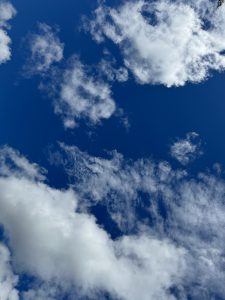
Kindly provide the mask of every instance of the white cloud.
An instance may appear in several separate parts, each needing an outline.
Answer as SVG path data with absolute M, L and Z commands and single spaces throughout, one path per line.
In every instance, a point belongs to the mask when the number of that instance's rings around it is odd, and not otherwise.
M 30 35 L 29 40 L 29 44 L 31 56 L 28 59 L 28 63 L 25 68 L 28 74 L 36 74 L 43 73 L 47 72 L 54 63 L 60 62 L 63 58 L 64 44 L 60 42 L 59 38 L 57 37 L 56 33 L 51 27 L 44 23 L 39 23 L 39 33 Z
M 10 59 L 11 55 L 11 50 L 10 48 L 11 40 L 7 33 L 7 29 L 9 28 L 8 21 L 14 17 L 16 13 L 16 11 L 12 4 L 10 2 L 2 1 L 0 3 L 0 64 L 4 63 Z
M 186 165 L 195 159 L 200 155 L 202 154 L 201 149 L 200 151 L 201 144 L 199 140 L 199 136 L 196 132 L 191 132 L 187 134 L 185 139 L 181 139 L 177 140 L 174 144 L 171 145 L 170 149 L 170 153 L 173 158 L 174 158 L 183 165 Z
M 157 1 L 137 0 L 124 2 L 118 9 L 107 7 L 101 4 L 95 12 L 94 20 L 90 21 L 88 27 L 96 41 L 101 42 L 106 38 L 111 39 L 121 50 L 126 67 L 132 71 L 137 81 L 142 84 L 162 84 L 168 86 L 181 86 L 188 82 L 199 82 L 207 78 L 210 70 L 215 70 L 220 71 L 225 69 L 225 58 L 223 53 L 225 49 L 224 29 L 225 23 L 224 10 L 225 12 L 225 6 L 221 6 L 220 9 L 216 9 L 216 3 L 205 0 L 190 1 L 189 3 L 181 0 L 171 1 L 163 0 Z
M 15 287 L 17 285 L 18 281 L 18 277 L 13 273 L 10 262 L 10 255 L 9 251 L 6 246 L 1 243 L 0 244 L 0 299 L 3 300 L 19 300 L 18 292 Z
M 60 91 L 55 102 L 55 111 L 63 117 L 65 127 L 72 128 L 76 126 L 81 119 L 86 119 L 90 123 L 95 125 L 101 122 L 101 120 L 110 118 L 116 110 L 116 104 L 112 98 L 110 86 L 106 83 L 96 77 L 88 71 L 88 67 L 82 64 L 77 58 L 73 58 L 69 63 L 69 67 L 64 71 L 62 79 L 59 84 L 59 89 Z
M 64 160 L 65 167 L 82 201 L 91 206 L 101 203 L 107 207 L 109 214 L 123 232 L 132 232 L 145 224 L 156 236 L 168 237 L 179 246 L 186 248 L 186 262 L 187 268 L 181 284 L 175 287 L 178 294 L 177 299 L 186 299 L 190 296 L 194 299 L 209 299 L 224 298 L 225 293 L 224 282 L 225 278 L 224 265 L 224 258 L 225 222 L 224 218 L 225 212 L 224 202 L 225 196 L 225 183 L 222 179 L 207 172 L 194 176 L 182 170 L 173 170 L 169 164 L 165 162 L 157 163 L 149 159 L 127 160 L 120 154 L 116 152 L 111 153 L 111 157 L 107 159 L 98 157 L 93 157 L 75 147 L 62 146 L 68 156 L 68 163 Z
M 21 175 L 21 173 L 24 177 L 28 177 L 33 179 L 34 180 L 44 180 L 45 176 L 46 170 L 41 168 L 36 164 L 35 163 L 31 164 L 28 160 L 28 159 L 23 156 L 17 151 L 7 146 L 5 146 L 0 149 L 0 162 L 1 176 L 8 176 L 14 173 L 14 175 Z
M 0 221 L 3 225 L 13 254 L 12 258 L 13 264 L 18 273 L 23 272 L 36 277 L 39 282 L 43 282 L 39 292 L 35 287 L 23 295 L 27 299 L 32 299 L 36 296 L 40 299 L 54 299 L 58 288 L 62 291 L 72 292 L 71 297 L 79 290 L 79 296 L 85 295 L 94 297 L 95 293 L 108 292 L 114 297 L 128 300 L 170 299 L 174 299 L 169 289 L 179 283 L 185 267 L 184 263 L 185 251 L 181 248 L 177 247 L 167 239 L 151 235 L 148 231 L 143 231 L 136 235 L 122 237 L 113 241 L 106 232 L 96 224 L 94 217 L 86 213 L 77 212 L 77 195 L 71 190 L 57 190 L 50 187 L 42 181 L 35 179 L 32 175 L 34 166 L 30 164 L 31 172 L 15 172 L 13 165 L 9 174 L 10 166 L 7 173 L 0 174 Z M 12 161 L 20 161 L 21 157 L 12 156 Z M 47 289 L 45 283 L 51 290 Z

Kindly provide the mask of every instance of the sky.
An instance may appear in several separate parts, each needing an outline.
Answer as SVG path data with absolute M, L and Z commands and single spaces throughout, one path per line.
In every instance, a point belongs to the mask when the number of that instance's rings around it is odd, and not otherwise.
M 225 5 L 217 6 L 217 1 L 211 0 L 77 0 L 52 1 L 0 0 L 0 252 L 0 300 L 218 300 L 225 299 L 225 247 L 225 173 L 225 141 L 224 137 L 225 119 Z

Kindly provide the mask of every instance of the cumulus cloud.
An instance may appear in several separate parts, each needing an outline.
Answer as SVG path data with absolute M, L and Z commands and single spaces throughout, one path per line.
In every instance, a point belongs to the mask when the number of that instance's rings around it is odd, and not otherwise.
M 155 162 L 150 159 L 128 160 L 118 153 L 114 151 L 109 158 L 93 157 L 87 153 L 81 152 L 78 148 L 61 145 L 68 157 L 68 162 L 64 158 L 63 162 L 74 186 L 81 198 L 87 200 L 87 206 L 93 207 L 100 203 L 107 207 L 110 217 L 115 221 L 122 232 L 133 232 L 144 225 L 158 236 L 168 237 L 177 245 L 186 249 L 186 262 L 187 268 L 181 284 L 175 287 L 177 299 L 209 299 L 224 298 L 225 293 L 224 282 L 225 278 L 224 265 L 224 245 L 225 233 L 224 229 L 225 223 L 224 219 L 225 209 L 224 205 L 225 193 L 225 182 L 217 175 L 201 173 L 195 177 L 185 171 L 174 169 L 166 162 Z
M 81 63 L 77 57 L 74 57 L 69 63 L 63 74 L 63 77 L 60 81 L 57 90 L 59 89 L 59 93 L 57 93 L 57 98 L 55 102 L 55 111 L 63 117 L 65 128 L 72 128 L 76 126 L 81 119 L 86 119 L 91 124 L 95 125 L 101 122 L 101 120 L 110 118 L 114 113 L 116 109 L 116 105 L 112 97 L 112 93 L 109 85 L 100 79 L 87 69 L 89 68 Z
M 123 56 L 125 65 L 133 74 L 138 82 L 142 84 L 162 84 L 168 87 L 175 86 L 181 86 L 188 82 L 200 82 L 208 77 L 210 70 L 222 71 L 225 67 L 225 59 L 224 55 L 225 45 L 224 32 L 225 20 L 224 15 L 225 7 L 221 5 L 220 9 L 216 9 L 217 4 L 216 1 L 201 0 L 187 2 L 183 0 L 169 1 L 164 0 L 156 1 L 135 0 L 125 2 L 117 8 L 111 8 L 101 4 L 95 12 L 93 20 L 85 25 L 97 42 L 103 42 L 105 38 L 112 40 L 120 49 Z
M 200 155 L 202 154 L 201 149 L 201 144 L 199 140 L 199 136 L 196 132 L 191 132 L 186 135 L 186 138 L 182 139 L 178 139 L 176 142 L 171 145 L 170 149 L 170 153 L 173 158 L 174 158 L 183 165 L 186 165 L 195 159 Z
M 29 37 L 29 44 L 30 56 L 28 60 L 27 64 L 25 68 L 27 73 L 33 75 L 47 72 L 54 63 L 60 62 L 63 58 L 64 44 L 60 42 L 60 41 L 57 35 L 57 31 L 54 31 L 51 27 L 44 23 L 39 23 L 39 32 L 35 34 L 31 34 Z
M 3 300 L 19 300 L 18 292 L 16 288 L 15 288 L 18 282 L 18 278 L 13 272 L 11 266 L 10 259 L 11 261 L 10 254 L 10 253 L 7 247 L 1 243 L 0 244 L 0 299 Z
M 0 64 L 4 63 L 10 59 L 11 55 L 11 51 L 10 47 L 11 41 L 10 37 L 8 35 L 7 30 L 9 27 L 8 21 L 14 17 L 16 13 L 16 11 L 12 4 L 9 2 L 4 1 L 0 1 Z
M 105 230 L 97 225 L 95 218 L 87 213 L 78 212 L 78 206 L 77 196 L 71 189 L 65 190 L 57 190 L 47 185 L 42 179 L 36 180 L 31 176 L 34 165 L 30 164 L 31 172 L 14 172 L 14 166 L 9 165 L 8 172 L 0 175 L 0 221 L 3 227 L 13 253 L 12 260 L 13 264 L 18 274 L 25 273 L 35 277 L 42 284 L 39 292 L 35 286 L 23 294 L 26 299 L 56 299 L 63 291 L 73 299 L 78 291 L 78 296 L 94 296 L 106 292 L 115 298 L 131 300 L 146 299 L 175 299 L 170 290 L 174 285 L 179 285 L 181 275 L 184 271 L 185 267 L 184 259 L 185 251 L 165 238 L 159 238 L 144 230 L 135 235 L 125 235 L 116 240 L 112 240 Z M 13 155 L 12 160 L 16 161 L 22 159 Z

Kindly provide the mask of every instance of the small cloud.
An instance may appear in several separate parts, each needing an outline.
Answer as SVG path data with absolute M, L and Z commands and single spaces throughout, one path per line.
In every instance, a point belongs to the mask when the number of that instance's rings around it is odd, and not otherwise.
M 180 139 L 173 144 L 170 148 L 170 153 L 173 158 L 174 158 L 184 166 L 188 164 L 194 160 L 202 154 L 201 147 L 201 143 L 199 139 L 199 135 L 198 134 L 194 132 L 189 132 L 184 139 Z
M 81 119 L 86 119 L 90 124 L 94 125 L 99 124 L 101 120 L 110 118 L 116 110 L 116 104 L 112 97 L 112 93 L 109 84 L 96 77 L 95 74 L 90 71 L 88 67 L 81 63 L 77 57 L 75 57 L 69 61 L 68 66 L 63 72 L 63 75 L 60 74 L 61 80 L 57 76 L 52 80 L 53 86 L 57 85 L 56 91 L 55 110 L 56 113 L 62 116 L 65 128 L 73 128 L 78 124 Z
M 30 75 L 39 74 L 43 74 L 47 72 L 54 63 L 60 62 L 63 58 L 64 44 L 60 42 L 59 38 L 57 36 L 57 31 L 52 28 L 44 23 L 40 23 L 38 27 L 39 27 L 39 32 L 35 34 L 31 34 L 28 38 L 30 56 L 28 57 L 27 64 L 25 67 L 26 74 Z
M 10 48 L 11 40 L 7 33 L 7 29 L 9 29 L 9 26 L 8 21 L 13 18 L 16 14 L 16 11 L 13 5 L 9 2 L 2 1 L 4 2 L 0 2 L 0 64 L 4 63 L 9 60 L 10 60 L 11 56 L 11 50 Z

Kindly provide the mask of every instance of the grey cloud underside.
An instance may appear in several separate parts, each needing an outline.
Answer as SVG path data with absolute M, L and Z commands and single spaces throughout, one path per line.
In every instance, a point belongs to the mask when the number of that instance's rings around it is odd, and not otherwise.
M 85 24 L 86 29 L 90 31 L 93 37 L 97 42 L 102 43 L 106 38 L 112 40 L 120 49 L 126 66 L 133 74 L 137 81 L 142 84 L 162 84 L 166 86 L 181 86 L 189 82 L 199 82 L 206 79 L 209 75 L 210 70 L 222 71 L 225 67 L 225 59 L 223 53 L 225 46 L 224 40 L 225 10 L 224 5 L 217 9 L 214 1 L 203 0 L 191 1 L 152 1 L 137 0 L 133 1 L 128 1 L 122 4 L 117 8 L 111 8 L 101 4 L 95 12 L 93 19 Z

